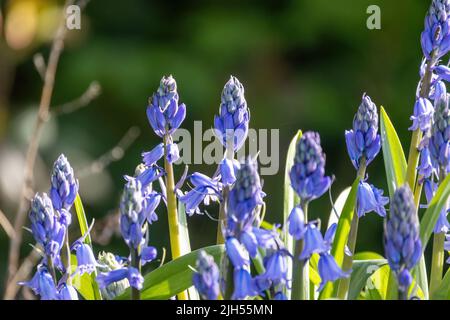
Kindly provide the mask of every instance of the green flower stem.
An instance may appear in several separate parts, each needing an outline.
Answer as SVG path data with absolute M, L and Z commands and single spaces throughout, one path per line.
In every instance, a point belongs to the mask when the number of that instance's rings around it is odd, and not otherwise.
M 141 272 L 140 251 L 139 247 L 138 249 L 131 249 L 131 265 L 135 268 L 140 272 Z M 140 300 L 141 297 L 140 290 L 133 287 L 131 289 L 131 300 Z
M 57 284 L 57 280 L 54 266 L 53 259 L 52 260 L 51 256 L 47 255 L 47 268 L 49 272 L 52 277 L 55 284 Z
M 292 300 L 309 300 L 309 292 L 310 294 L 309 285 L 309 260 L 299 260 L 298 258 L 302 251 L 304 247 L 304 243 L 303 239 L 295 243 L 294 257 L 293 268 L 293 277 L 292 292 L 291 294 Z M 308 220 L 308 203 L 302 202 L 301 205 L 305 218 L 305 224 Z
M 67 280 L 67 284 L 70 285 L 72 284 L 71 273 L 72 273 L 71 266 L 71 253 L 70 248 L 69 235 L 68 230 L 66 230 L 65 241 L 66 259 L 65 263 L 66 269 L 67 270 L 69 270 Z
M 431 262 L 430 285 L 429 292 L 430 290 L 430 296 L 432 297 L 436 289 L 438 289 L 441 283 L 443 274 L 444 262 L 444 253 L 445 233 L 441 232 L 441 233 L 434 234 L 433 245 L 432 258 Z M 439 182 L 442 183 L 446 176 L 445 173 L 445 168 L 440 168 Z
M 175 192 L 175 188 L 173 168 L 172 164 L 169 163 L 167 159 L 167 146 L 170 142 L 171 137 L 167 134 L 164 138 L 164 166 L 166 173 L 165 180 L 166 184 L 168 220 L 170 239 L 171 250 L 172 256 L 172 260 L 174 260 L 182 255 L 181 250 L 182 246 L 180 234 L 180 223 L 178 218 L 177 205 L 177 201 Z M 188 300 L 188 296 L 186 290 L 177 295 L 179 300 Z
M 230 186 L 224 186 L 222 193 L 222 200 L 220 204 L 219 212 L 219 216 L 217 229 L 216 242 L 218 244 L 224 244 L 224 239 L 222 230 L 222 226 L 226 226 L 226 217 L 227 207 L 226 209 L 229 194 L 230 190 Z M 232 144 L 227 147 L 225 151 L 225 155 L 228 160 L 233 160 L 234 158 L 234 152 L 233 145 Z
M 406 175 L 406 181 L 412 190 L 414 191 L 414 187 L 416 180 L 416 169 L 418 165 L 419 157 L 420 154 L 418 148 L 419 144 L 422 139 L 422 133 L 420 129 L 416 129 L 418 130 L 413 131 L 412 135 L 411 142 L 408 159 L 408 165 Z
M 428 299 L 429 295 L 428 288 L 428 284 L 427 273 L 424 255 L 422 254 L 418 265 L 414 268 L 412 272 L 415 279 L 421 279 L 421 284 L 420 286 L 423 292 L 425 299 Z M 414 199 L 415 207 L 419 209 L 420 200 L 422 192 L 423 187 L 423 183 L 420 183 L 423 177 L 419 176 L 416 182 L 416 185 L 414 191 Z M 419 210 L 416 210 L 417 217 L 420 222 L 419 215 Z
M 409 152 L 408 160 L 408 164 L 405 181 L 408 183 L 411 189 L 414 193 L 414 187 L 416 179 L 416 169 L 418 165 L 419 157 L 420 154 L 418 148 L 419 144 L 422 139 L 422 133 L 419 127 L 412 134 L 411 142 Z M 427 64 L 421 85 L 420 96 L 424 98 L 428 98 L 432 77 L 432 72 L 431 70 L 435 63 L 436 62 L 435 53 L 433 52 L 430 60 L 427 60 Z
M 355 207 L 351 224 L 347 245 L 349 249 L 352 254 L 351 256 L 345 254 L 342 267 L 342 270 L 346 272 L 351 271 L 353 263 L 353 255 L 355 254 L 356 243 L 358 230 L 359 220 L 356 207 Z M 350 282 L 350 277 L 340 279 L 337 291 L 337 297 L 341 299 L 346 299 L 349 288 Z M 361 181 L 364 179 L 366 171 L 366 161 L 365 157 L 362 157 L 360 163 L 359 170 L 358 168 L 357 176 Z
M 398 292 L 398 300 L 408 300 L 408 290 L 403 290 L 399 289 Z
M 438 289 L 441 283 L 442 279 L 444 263 L 444 251 L 445 233 L 441 232 L 442 233 L 434 234 L 433 244 L 432 259 L 431 263 L 430 286 L 430 294 L 432 297 L 437 288 Z
M 224 244 L 224 239 L 222 229 L 222 224 L 223 226 L 226 222 L 226 212 L 227 208 L 226 207 L 230 189 L 229 186 L 224 186 L 222 193 L 222 200 L 220 204 L 219 212 L 219 216 L 217 229 L 216 242 L 218 244 Z
M 223 295 L 224 300 L 231 300 L 234 290 L 234 270 L 231 262 L 226 253 L 227 252 L 224 252 L 222 258 L 222 266 L 221 270 L 222 272 L 222 276 L 225 286 L 224 290 Z

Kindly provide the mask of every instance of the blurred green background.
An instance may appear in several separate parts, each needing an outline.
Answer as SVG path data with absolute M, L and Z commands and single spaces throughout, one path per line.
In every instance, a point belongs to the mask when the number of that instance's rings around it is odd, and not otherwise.
M 279 175 L 264 177 L 268 221 L 281 223 L 282 191 L 285 155 L 289 141 L 298 129 L 319 131 L 327 158 L 327 173 L 337 176 L 331 191 L 334 198 L 354 180 L 355 172 L 346 153 L 344 130 L 349 129 L 363 92 L 367 92 L 378 106 L 384 105 L 396 127 L 405 149 L 409 146 L 409 116 L 412 112 L 421 56 L 419 37 L 429 1 L 415 0 L 384 1 L 364 0 L 183 1 L 121 1 L 91 0 L 82 16 L 81 30 L 70 31 L 58 69 L 52 105 L 56 106 L 77 98 L 95 80 L 102 86 L 102 94 L 88 106 L 70 114 L 53 117 L 46 127 L 36 166 L 36 191 L 48 190 L 50 168 L 57 155 L 64 153 L 78 172 L 87 170 L 92 161 L 114 147 L 128 129 L 133 126 L 139 127 L 142 133 L 120 161 L 115 162 L 100 172 L 92 172 L 79 178 L 82 196 L 89 216 L 104 224 L 102 218 L 116 212 L 125 174 L 132 174 L 142 151 L 151 149 L 158 141 L 147 121 L 145 114 L 147 99 L 157 87 L 161 76 L 171 74 L 176 78 L 181 99 L 189 109 L 183 128 L 191 129 L 195 120 L 203 120 L 203 128 L 210 128 L 219 106 L 221 89 L 231 74 L 237 76 L 245 86 L 248 104 L 251 110 L 251 128 L 280 128 Z M 33 54 L 40 52 L 47 56 L 50 39 L 63 3 L 59 1 L 29 0 L 1 1 L 2 17 L 2 36 L 0 44 L 0 208 L 12 222 L 20 190 L 24 155 L 42 90 L 42 82 L 33 64 Z M 357 250 L 373 250 L 382 253 L 382 219 L 375 214 L 369 214 L 361 221 Z M 214 243 L 216 223 L 204 215 L 189 218 L 192 246 L 196 248 Z M 159 248 L 168 246 L 167 220 L 164 209 L 161 205 L 158 211 L 160 220 L 151 227 L 151 243 Z M 370 181 L 387 192 L 382 158 L 380 155 L 369 168 Z M 106 234 L 95 247 L 126 254 L 126 248 L 119 236 Z M 367 30 L 367 7 L 373 3 L 381 7 L 381 30 Z M 326 219 L 331 209 L 330 201 L 326 195 L 313 203 L 310 216 Z M 8 238 L 0 229 L 0 288 L 2 292 L 7 258 Z M 25 232 L 22 255 L 30 252 L 31 237 Z M 214 167 L 192 166 L 191 170 L 213 173 Z M 217 216 L 216 209 L 210 209 L 209 214 Z

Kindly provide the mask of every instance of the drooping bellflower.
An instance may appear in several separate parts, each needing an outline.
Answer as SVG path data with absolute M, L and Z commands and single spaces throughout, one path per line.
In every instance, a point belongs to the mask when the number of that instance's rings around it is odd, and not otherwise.
M 365 215 L 365 213 L 372 212 L 372 211 L 376 212 L 379 216 L 384 217 L 386 216 L 386 212 L 385 205 L 387 205 L 389 201 L 388 197 L 383 196 L 383 190 L 379 189 L 374 186 L 367 183 L 363 181 L 360 181 L 357 192 L 357 209 L 356 211 L 359 218 Z
M 352 271 L 345 272 L 338 266 L 334 258 L 330 253 L 335 234 L 337 228 L 337 224 L 333 223 L 327 230 L 324 237 L 325 250 L 319 253 L 320 256 L 318 264 L 318 271 L 321 278 L 321 283 L 317 291 L 321 291 L 328 282 L 333 282 L 339 279 L 349 277 L 351 272 Z
M 184 203 L 186 212 L 190 216 L 195 213 L 200 213 L 199 205 L 203 202 L 205 205 L 209 205 L 212 202 L 217 202 L 221 198 L 221 194 L 222 186 L 218 178 L 212 178 L 200 173 L 196 172 L 189 176 L 190 181 L 193 186 L 193 188 L 188 192 L 179 196 L 179 200 Z
M 123 264 L 117 260 L 113 253 L 105 252 L 100 252 L 98 258 L 99 265 L 97 266 L 99 273 L 106 274 L 111 271 L 124 268 Z M 113 282 L 106 286 L 101 289 L 102 297 L 107 298 L 105 299 L 111 300 L 118 296 L 126 290 L 129 286 L 128 280 L 125 278 L 119 281 Z
M 220 275 L 219 270 L 215 262 L 213 257 L 202 250 L 199 254 L 197 259 L 196 266 L 196 271 L 193 276 L 193 283 L 195 287 L 198 291 L 202 298 L 206 300 L 217 300 L 219 293 L 219 281 Z
M 416 101 L 414 108 L 413 114 L 410 118 L 413 122 L 412 126 L 408 129 L 413 131 L 419 129 L 423 132 L 426 132 L 431 126 L 434 110 L 432 103 L 426 98 L 419 97 Z
M 436 59 L 438 59 L 447 53 L 450 49 L 450 0 L 433 0 L 426 17 L 425 18 L 425 28 L 421 35 L 421 43 L 423 52 L 429 61 L 431 57 L 433 51 Z
M 406 293 L 412 282 L 411 270 L 419 261 L 422 251 L 422 247 L 419 232 L 419 223 L 417 218 L 415 205 L 412 193 L 409 186 L 405 185 L 397 189 L 394 194 L 391 204 L 390 213 L 384 224 L 384 242 L 385 254 L 392 271 L 396 274 L 398 281 L 400 290 Z
M 348 153 L 353 164 L 356 169 L 359 169 L 361 160 L 364 156 L 366 166 L 372 162 L 372 161 L 379 152 L 381 147 L 380 136 L 378 133 L 378 114 L 376 105 L 372 101 L 369 96 L 363 93 L 362 101 L 353 120 L 353 129 L 345 132 L 345 136 Z
M 22 282 L 18 285 L 24 285 L 30 288 L 35 294 L 40 296 L 41 300 L 58 300 L 58 294 L 55 283 L 53 279 L 46 266 L 42 264 L 37 266 L 37 270 L 35 274 L 31 280 L 27 282 Z
M 110 286 L 114 283 L 120 282 L 126 278 L 131 286 L 141 291 L 144 280 L 138 269 L 130 266 L 117 269 L 113 270 L 109 272 L 102 272 L 97 275 L 96 280 L 99 286 L 102 290 Z
M 325 157 L 320 144 L 320 137 L 318 133 L 312 132 L 305 132 L 297 144 L 296 148 L 296 152 L 294 160 L 294 164 L 289 173 L 290 177 L 291 185 L 303 202 L 308 202 L 317 198 L 324 194 L 327 191 L 331 184 L 331 178 L 325 175 Z

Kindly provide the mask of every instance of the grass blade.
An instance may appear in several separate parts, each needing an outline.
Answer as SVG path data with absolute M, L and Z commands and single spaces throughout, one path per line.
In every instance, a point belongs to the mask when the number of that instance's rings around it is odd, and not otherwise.
M 341 268 L 344 260 L 345 251 L 345 247 L 347 243 L 353 217 L 356 200 L 358 186 L 359 182 L 359 178 L 357 178 L 352 185 L 351 189 L 343 208 L 339 219 L 333 244 L 331 251 L 331 253 Z M 322 291 L 320 295 L 320 299 L 328 299 L 335 295 L 335 290 L 336 292 L 338 281 L 336 284 L 332 283 L 328 283 Z
M 284 184 L 284 204 L 283 217 L 283 221 L 285 224 L 293 207 L 299 204 L 300 200 L 292 188 L 290 183 L 289 172 L 293 164 L 295 155 L 295 151 L 297 143 L 302 136 L 302 132 L 299 130 L 293 138 L 290 143 L 288 150 L 285 167 Z M 285 246 L 290 253 L 294 254 L 295 241 L 289 233 L 287 227 L 285 227 L 283 237 Z M 291 260 L 289 258 L 288 263 L 288 277 L 291 278 L 293 273 L 292 271 L 293 265 Z M 289 300 L 292 291 L 286 288 L 285 293 Z
M 101 292 L 96 281 L 97 272 L 96 274 L 95 270 L 90 276 L 75 276 L 73 280 L 74 285 L 80 293 L 85 299 L 102 300 Z M 76 197 L 74 203 L 81 234 L 83 237 L 88 231 L 89 227 L 83 205 L 81 199 L 78 193 Z M 84 242 L 92 247 L 92 243 L 91 238 L 89 233 L 85 236 Z M 71 262 L 72 268 L 76 268 L 76 260 L 72 255 Z M 91 288 L 85 288 L 90 283 Z M 88 294 L 88 292 L 92 292 L 92 294 Z M 83 293 L 87 295 L 85 297 Z M 87 280 L 90 279 L 90 281 Z
M 380 125 L 382 146 L 387 181 L 390 197 L 392 198 L 394 191 L 400 186 L 404 184 L 405 180 L 407 164 L 404 152 L 401 144 L 395 129 L 384 108 L 382 106 L 381 109 Z

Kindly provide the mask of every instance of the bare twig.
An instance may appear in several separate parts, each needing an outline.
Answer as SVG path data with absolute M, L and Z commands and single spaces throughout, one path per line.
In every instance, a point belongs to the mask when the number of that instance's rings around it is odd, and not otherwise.
M 0 227 L 1 225 L 10 239 L 14 237 L 15 231 L 13 227 L 8 219 L 4 213 L 0 210 Z
M 42 80 L 46 79 L 45 78 L 46 67 L 44 58 L 42 54 L 40 53 L 36 53 L 33 57 L 33 62 L 36 69 Z
M 138 126 L 134 126 L 128 129 L 128 130 L 118 143 L 118 144 L 111 149 L 109 151 L 102 155 L 86 167 L 81 169 L 82 170 L 77 170 L 77 176 L 80 178 L 87 176 L 94 173 L 98 173 L 102 171 L 113 162 L 117 161 L 123 158 L 125 152 L 131 145 L 140 135 L 140 130 Z
M 5 292 L 4 299 L 10 300 L 15 298 L 18 292 L 22 288 L 18 284 L 19 281 L 22 281 L 28 278 L 37 262 L 41 256 L 40 252 L 35 248 L 33 248 L 29 255 L 25 258 L 20 267 L 8 283 Z
M 74 100 L 59 106 L 52 108 L 52 115 L 57 115 L 68 114 L 78 110 L 89 105 L 91 101 L 97 98 L 101 93 L 101 86 L 97 81 L 93 81 L 82 95 L 78 98 Z
M 91 236 L 93 241 L 103 246 L 105 246 L 109 244 L 111 240 L 114 235 L 120 235 L 119 216 L 120 215 L 118 210 L 115 210 L 110 213 L 96 222 L 91 232 Z
M 65 9 L 53 40 L 44 77 L 44 81 L 38 113 L 33 131 L 26 155 L 26 163 L 24 171 L 24 179 L 20 196 L 19 203 L 14 224 L 15 236 L 11 239 L 10 243 L 8 265 L 8 282 L 10 283 L 14 277 L 18 267 L 20 246 L 22 242 L 22 228 L 25 222 L 26 214 L 26 210 L 28 206 L 28 202 L 26 196 L 32 188 L 33 182 L 33 173 L 43 127 L 49 116 L 49 111 L 55 80 L 55 76 L 60 56 L 64 47 L 64 41 L 67 30 L 65 24 Z M 66 0 L 66 7 L 73 4 L 74 0 Z M 80 6 L 85 4 L 85 2 L 79 2 Z

